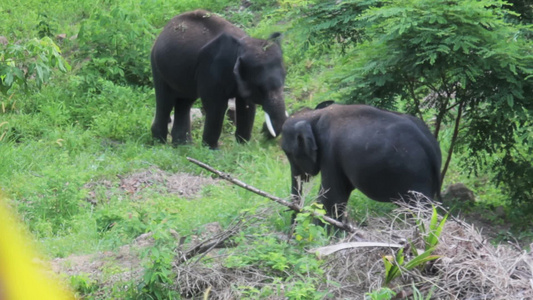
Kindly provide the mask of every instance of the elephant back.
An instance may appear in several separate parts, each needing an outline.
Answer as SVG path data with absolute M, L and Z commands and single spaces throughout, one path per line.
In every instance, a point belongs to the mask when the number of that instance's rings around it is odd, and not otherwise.
M 179 43 L 180 42 L 187 43 L 188 45 L 195 44 L 199 49 L 223 32 L 234 36 L 240 38 L 247 36 L 245 32 L 228 21 L 212 13 L 205 10 L 197 10 L 188 12 L 175 16 L 165 27 L 160 36 L 164 36 L 169 35 L 169 38 Z

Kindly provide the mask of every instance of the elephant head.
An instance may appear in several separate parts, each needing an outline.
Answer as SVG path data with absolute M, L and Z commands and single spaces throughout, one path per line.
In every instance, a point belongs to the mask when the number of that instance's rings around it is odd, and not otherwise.
M 305 108 L 295 113 L 283 126 L 282 149 L 286 154 L 290 162 L 293 177 L 299 176 L 308 181 L 308 177 L 317 175 L 320 171 L 318 151 L 318 146 L 313 129 L 312 122 L 315 122 L 320 116 L 320 110 L 334 104 L 334 101 L 330 100 L 319 103 L 314 109 Z
M 334 101 L 325 101 L 319 104 L 314 109 L 305 108 L 293 114 L 285 123 L 282 130 L 283 134 L 282 139 L 281 146 L 287 157 L 291 166 L 292 192 L 293 196 L 301 195 L 302 191 L 301 182 L 305 182 L 309 181 L 310 177 L 317 175 L 320 171 L 319 151 L 315 135 L 312 124 L 321 116 L 319 110 L 324 109 L 335 102 Z
M 283 63 L 282 54 L 278 33 L 273 34 L 268 40 L 257 39 L 246 36 L 239 39 L 230 33 L 222 33 L 201 49 L 198 60 L 197 77 L 201 77 L 199 91 L 223 92 L 228 98 L 234 97 L 246 99 L 247 103 L 261 105 L 265 112 L 266 126 L 271 137 L 275 137 L 281 133 L 281 128 L 287 117 L 283 92 L 286 73 Z M 212 85 L 217 82 L 217 86 Z M 223 90 L 219 91 L 222 86 Z
M 307 120 L 299 120 L 296 118 L 290 118 L 283 126 L 283 133 L 281 146 L 287 157 L 290 163 L 291 168 L 292 188 L 292 193 L 294 196 L 301 195 L 302 192 L 301 187 L 301 181 L 308 181 L 310 177 L 318 174 L 320 170 L 318 148 L 311 123 Z
M 265 126 L 270 134 L 270 137 L 276 137 L 281 132 L 281 128 L 287 117 L 283 92 L 286 73 L 283 64 L 281 47 L 280 42 L 281 33 L 273 33 L 267 41 L 249 38 L 243 41 L 240 54 L 237 58 L 233 71 L 236 81 L 239 94 L 254 103 L 262 106 L 265 112 Z

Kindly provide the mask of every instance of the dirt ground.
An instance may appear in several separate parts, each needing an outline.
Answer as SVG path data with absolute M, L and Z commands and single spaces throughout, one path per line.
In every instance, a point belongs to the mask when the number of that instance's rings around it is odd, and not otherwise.
M 89 194 L 86 200 L 91 203 L 96 205 L 103 199 L 109 199 L 113 194 L 117 194 L 123 193 L 131 195 L 134 199 L 143 197 L 141 193 L 147 188 L 151 188 L 160 193 L 171 194 L 187 199 L 194 198 L 201 189 L 206 185 L 215 184 L 217 180 L 207 177 L 197 176 L 186 173 L 170 173 L 154 167 L 149 169 L 126 175 L 116 175 L 120 180 L 118 184 L 108 180 L 97 181 L 86 184 L 85 187 L 89 190 Z

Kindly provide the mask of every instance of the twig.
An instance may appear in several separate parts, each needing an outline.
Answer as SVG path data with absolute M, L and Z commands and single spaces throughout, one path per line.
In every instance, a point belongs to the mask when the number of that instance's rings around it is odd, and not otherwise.
M 205 255 L 212 250 L 218 248 L 225 248 L 234 247 L 235 243 L 227 240 L 232 237 L 239 232 L 239 229 L 243 223 L 239 220 L 236 225 L 232 226 L 232 228 L 221 233 L 209 240 L 200 243 L 194 246 L 187 251 L 181 255 L 176 263 L 178 265 L 189 260 L 195 256 L 201 254 Z
M 228 174 L 217 170 L 210 166 L 193 158 L 187 157 L 187 161 L 188 160 L 207 170 L 232 183 L 245 189 L 274 201 L 284 206 L 288 207 L 292 210 L 298 213 L 302 211 L 302 208 L 294 203 L 291 203 L 285 200 L 258 189 L 232 177 Z M 355 229 L 351 225 L 340 222 L 328 216 L 314 212 L 311 212 L 311 215 L 316 218 L 320 218 L 326 222 L 350 233 L 355 233 Z

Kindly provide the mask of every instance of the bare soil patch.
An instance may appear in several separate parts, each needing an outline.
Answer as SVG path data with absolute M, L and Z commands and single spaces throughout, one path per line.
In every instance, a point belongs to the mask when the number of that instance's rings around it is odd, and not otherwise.
M 136 200 L 143 200 L 142 193 L 146 190 L 150 190 L 166 194 L 174 194 L 187 199 L 193 199 L 204 186 L 209 185 L 216 184 L 217 180 L 212 178 L 188 174 L 183 172 L 179 173 L 172 173 L 164 171 L 158 168 L 153 167 L 148 169 L 125 175 L 117 175 L 118 181 L 102 180 L 87 183 L 85 186 L 89 191 L 87 201 L 93 204 L 97 204 L 108 199 L 114 195 L 120 195 L 132 197 Z
M 138 236 L 130 245 L 123 245 L 115 251 L 106 251 L 94 254 L 78 255 L 71 255 L 65 258 L 57 258 L 51 261 L 52 269 L 54 272 L 70 276 L 77 275 L 83 275 L 94 281 L 101 287 L 111 286 L 118 282 L 124 282 L 140 279 L 143 271 L 140 256 L 140 251 L 144 248 L 154 243 L 150 233 Z

